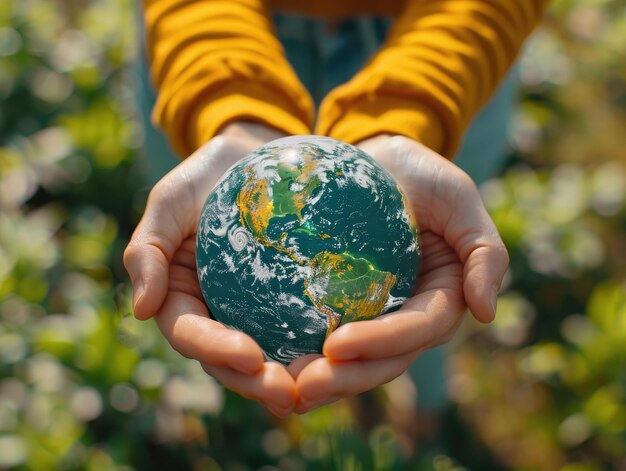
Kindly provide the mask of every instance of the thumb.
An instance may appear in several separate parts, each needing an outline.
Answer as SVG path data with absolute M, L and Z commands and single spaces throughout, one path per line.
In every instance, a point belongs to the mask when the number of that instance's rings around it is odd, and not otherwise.
M 168 201 L 172 192 L 164 191 L 163 185 L 157 184 L 151 192 L 145 212 L 133 235 L 124 253 L 124 265 L 130 277 L 133 289 L 133 307 L 135 316 L 139 319 L 144 320 L 150 318 L 159 310 L 165 299 L 168 289 L 169 263 L 184 239 L 185 235 L 180 223 L 169 207 Z
M 490 322 L 495 318 L 497 297 L 501 284 L 509 263 L 509 256 L 496 228 L 485 208 L 477 190 L 466 192 L 462 203 L 458 205 L 456 213 L 449 221 L 449 225 L 446 229 L 446 238 L 455 249 L 464 266 L 463 289 L 465 300 L 474 317 L 481 322 Z
M 502 281 L 508 265 L 508 255 L 505 247 L 495 244 L 478 246 L 472 251 L 464 264 L 464 295 L 468 306 L 476 319 L 485 323 L 490 322 L 495 318 L 497 298 Z

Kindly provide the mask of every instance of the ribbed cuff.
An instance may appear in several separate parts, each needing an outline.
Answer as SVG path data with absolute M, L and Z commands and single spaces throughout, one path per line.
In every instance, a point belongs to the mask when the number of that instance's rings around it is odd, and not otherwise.
M 312 114 L 305 103 L 295 105 L 292 98 L 260 83 L 244 80 L 231 80 L 212 88 L 198 97 L 191 112 L 186 116 L 179 118 L 177 126 L 166 130 L 173 149 L 180 156 L 185 158 L 213 137 L 226 125 L 235 121 L 251 121 L 266 125 L 290 135 L 311 133 Z
M 316 129 L 316 133 L 330 136 L 353 144 L 378 134 L 386 133 L 402 135 L 416 140 L 448 158 L 452 158 L 458 147 L 459 142 L 451 142 L 450 137 L 446 135 L 441 117 L 429 107 L 418 102 L 400 97 L 385 96 L 372 99 L 365 97 L 352 103 L 342 112 L 337 109 L 330 111 L 331 104 L 323 104 Z

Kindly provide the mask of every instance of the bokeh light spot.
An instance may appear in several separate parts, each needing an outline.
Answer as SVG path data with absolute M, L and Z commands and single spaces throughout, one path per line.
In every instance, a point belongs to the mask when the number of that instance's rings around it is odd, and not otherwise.
M 72 395 L 70 401 L 70 408 L 75 417 L 79 420 L 84 422 L 92 420 L 101 415 L 103 405 L 101 397 L 99 393 L 95 388 L 89 387 L 79 387 Z
M 133 411 L 139 405 L 139 396 L 137 392 L 130 384 L 124 383 L 118 383 L 111 388 L 109 395 L 109 400 L 113 408 L 126 413 Z
M 15 435 L 5 435 L 0 437 L 0 467 L 8 468 L 22 464 L 27 458 L 28 449 L 23 439 Z
M 278 457 L 286 453 L 290 447 L 290 440 L 288 435 L 281 429 L 271 429 L 264 433 L 261 439 L 261 443 L 264 450 L 267 454 L 274 457 Z

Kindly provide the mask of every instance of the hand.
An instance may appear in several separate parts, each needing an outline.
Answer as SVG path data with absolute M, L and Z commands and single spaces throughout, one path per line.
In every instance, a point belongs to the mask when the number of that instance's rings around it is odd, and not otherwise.
M 201 210 L 208 194 L 224 172 L 253 149 L 282 135 L 266 127 L 250 123 L 238 123 L 227 126 L 219 136 L 213 139 L 182 162 L 155 185 L 149 196 L 145 212 L 133 235 L 124 255 L 124 262 L 133 286 L 133 304 L 136 318 L 147 319 L 154 316 L 159 327 L 174 349 L 185 356 L 199 361 L 205 371 L 229 388 L 245 397 L 254 399 L 264 404 L 276 415 L 285 416 L 291 412 L 295 403 L 295 384 L 288 372 L 278 363 L 264 362 L 264 354 L 254 340 L 241 332 L 229 329 L 211 319 L 203 300 L 196 273 L 195 236 Z
M 489 322 L 494 318 L 497 294 L 508 263 L 508 254 L 491 219 L 485 209 L 475 185 L 468 175 L 452 163 L 419 143 L 405 137 L 381 135 L 363 142 L 359 146 L 385 167 L 400 184 L 412 205 L 421 232 L 422 260 L 415 295 L 406 301 L 400 310 L 369 321 L 349 323 L 340 327 L 327 338 L 322 355 L 311 355 L 297 359 L 287 368 L 294 377 L 299 394 L 296 412 L 302 413 L 344 397 L 358 394 L 395 378 L 405 371 L 421 352 L 449 341 L 457 329 L 466 307 L 470 308 L 475 318 L 482 322 Z

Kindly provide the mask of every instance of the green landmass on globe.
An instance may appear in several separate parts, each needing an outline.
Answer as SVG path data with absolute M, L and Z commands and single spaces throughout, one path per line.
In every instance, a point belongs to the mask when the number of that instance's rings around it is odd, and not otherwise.
M 320 252 L 310 261 L 313 272 L 311 278 L 305 281 L 305 293 L 318 309 L 329 316 L 329 333 L 343 323 L 374 318 L 381 313 L 388 298 L 390 292 L 396 281 L 396 276 L 391 273 L 377 270 L 370 261 L 363 258 L 356 258 L 349 253 L 333 254 L 326 252 Z
M 395 181 L 380 165 L 364 152 L 346 143 L 318 136 L 294 136 L 270 142 L 249 154 L 226 173 L 207 198 L 199 223 L 197 235 L 197 263 L 200 285 L 206 302 L 213 316 L 222 323 L 251 335 L 271 359 L 287 364 L 296 357 L 310 353 L 319 353 L 328 334 L 346 322 L 367 320 L 398 308 L 411 293 L 417 276 L 420 256 L 419 236 L 417 226 Z

